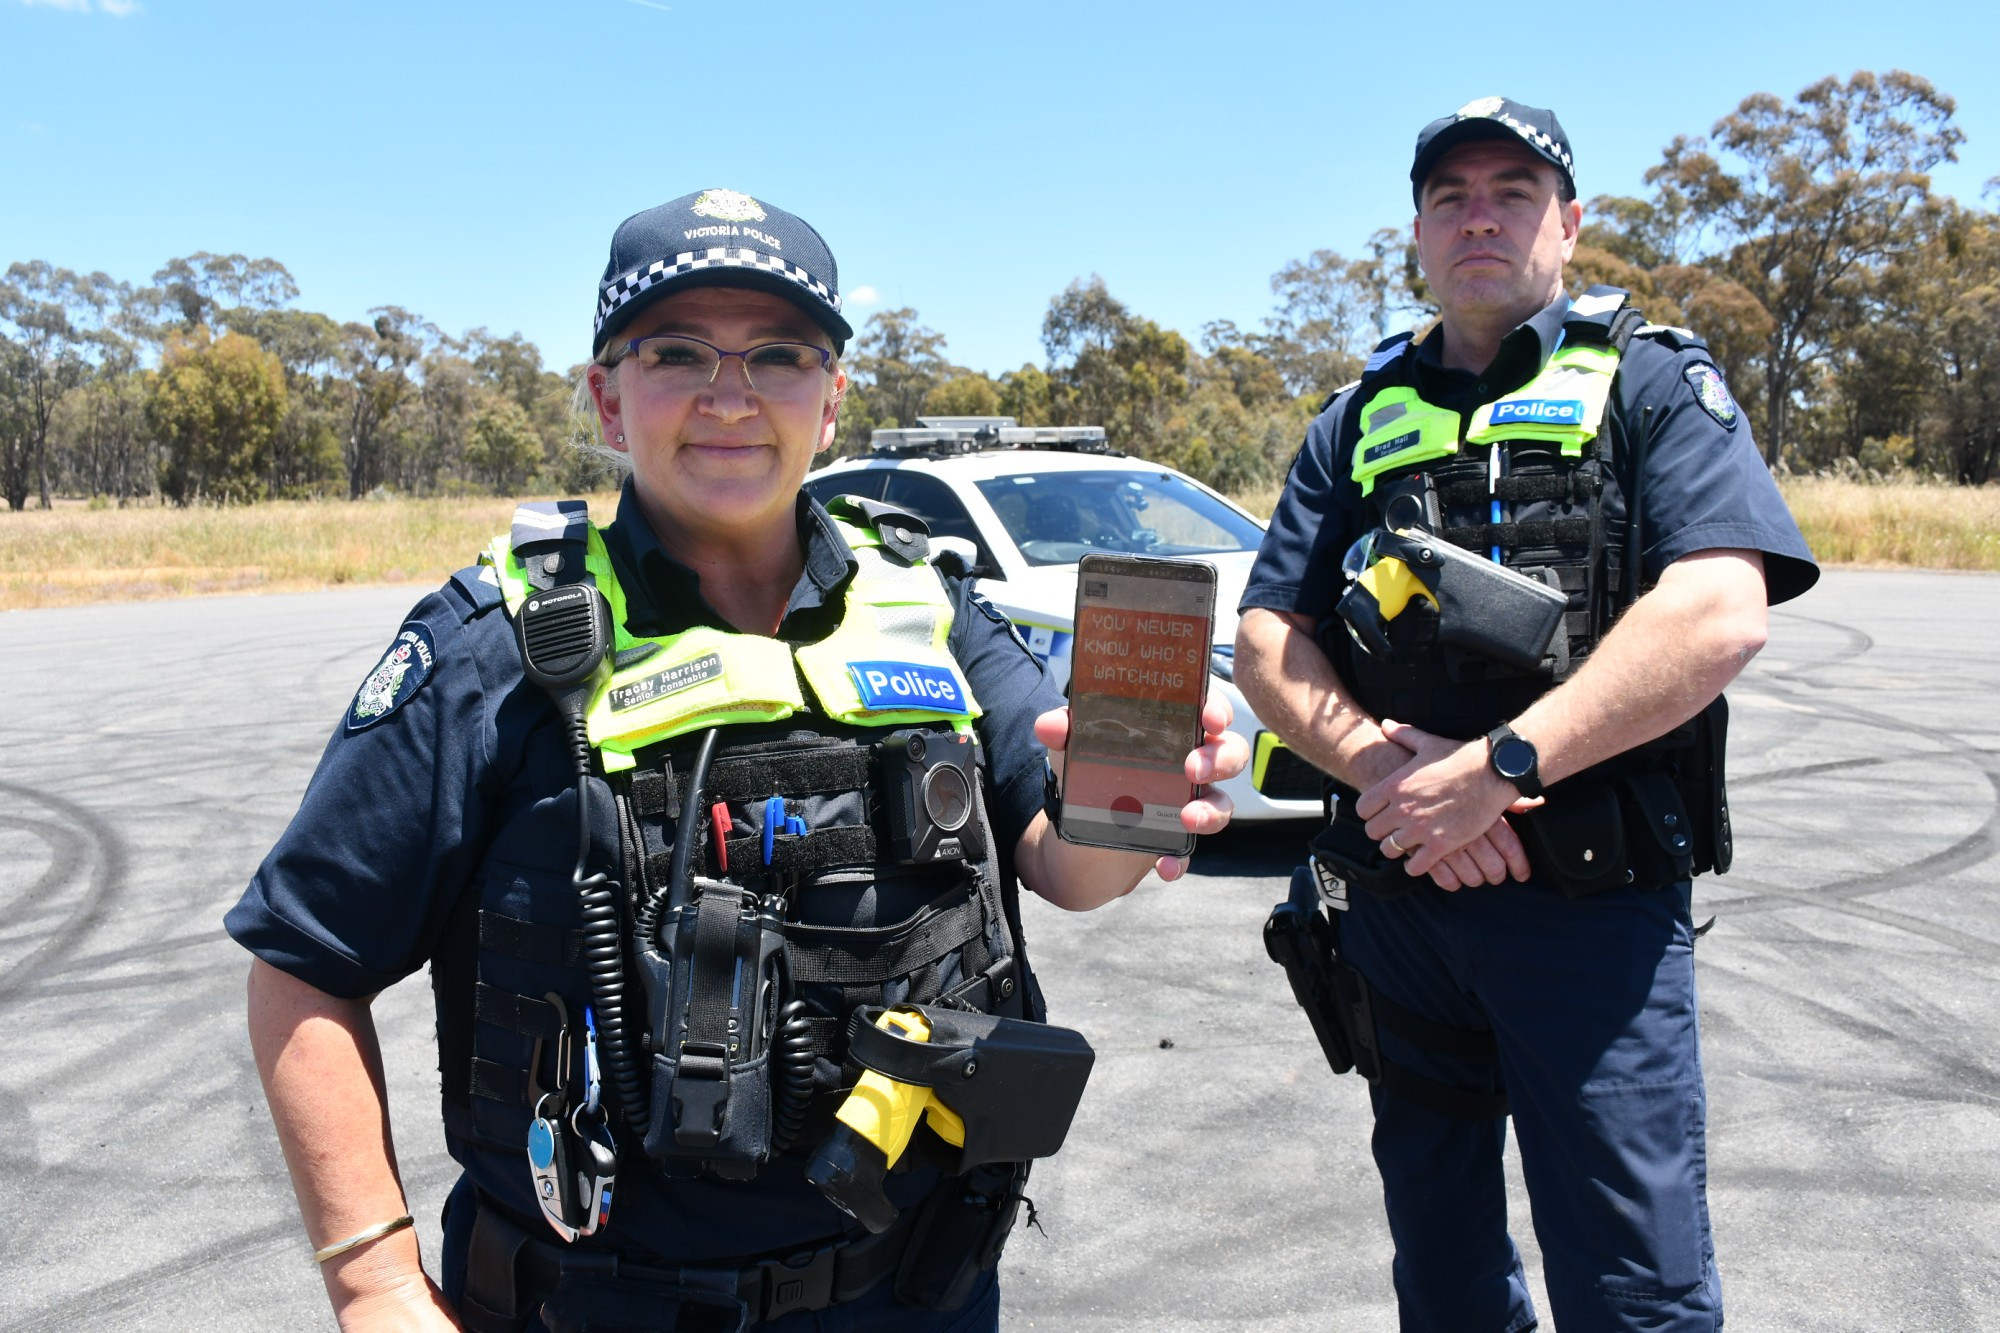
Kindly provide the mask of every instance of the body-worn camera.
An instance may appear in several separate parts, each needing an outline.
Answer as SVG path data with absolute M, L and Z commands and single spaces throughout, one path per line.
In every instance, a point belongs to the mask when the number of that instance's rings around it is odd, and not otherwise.
M 886 859 L 899 863 L 923 863 L 976 857 L 984 853 L 984 834 L 978 814 L 975 739 L 968 734 L 910 729 L 894 733 L 880 743 L 879 752 L 889 836 Z

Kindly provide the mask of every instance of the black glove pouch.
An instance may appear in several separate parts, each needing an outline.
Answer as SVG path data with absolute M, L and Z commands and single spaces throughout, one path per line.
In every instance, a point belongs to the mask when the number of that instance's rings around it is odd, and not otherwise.
M 920 1206 L 896 1278 L 895 1295 L 903 1302 L 926 1310 L 949 1311 L 963 1307 L 981 1276 L 996 1266 L 1019 1210 L 1030 1166 L 1029 1162 L 994 1164 L 975 1168 L 960 1176 L 949 1176 Z

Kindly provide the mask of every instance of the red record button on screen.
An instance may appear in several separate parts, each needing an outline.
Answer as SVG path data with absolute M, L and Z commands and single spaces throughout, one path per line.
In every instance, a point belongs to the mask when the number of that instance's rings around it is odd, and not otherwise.
M 1113 799 L 1109 807 L 1113 824 L 1123 828 L 1136 827 L 1142 820 L 1144 813 L 1144 806 L 1139 799 L 1128 794 L 1122 794 Z

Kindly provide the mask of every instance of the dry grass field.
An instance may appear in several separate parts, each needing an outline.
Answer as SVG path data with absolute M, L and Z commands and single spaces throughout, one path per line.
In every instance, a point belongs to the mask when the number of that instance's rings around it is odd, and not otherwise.
M 191 595 L 306 589 L 353 583 L 411 583 L 414 590 L 432 586 L 466 563 L 510 520 L 513 500 L 477 498 L 348 502 L 275 502 L 246 507 L 93 509 L 77 503 L 0 515 L 0 610 Z M 2000 487 L 1967 488 L 1916 482 L 1865 483 L 1821 477 L 1787 479 L 1783 490 L 1812 548 L 1824 563 L 2000 571 Z M 1252 512 L 1268 516 L 1279 492 L 1274 487 L 1236 497 Z M 593 512 L 609 517 L 615 497 L 593 498 Z
M 94 509 L 61 503 L 51 511 L 0 512 L 0 610 L 205 594 L 304 590 L 344 584 L 409 582 L 415 591 L 440 584 L 452 571 L 470 563 L 495 534 L 508 528 L 513 499 L 473 498 L 347 502 L 276 502 L 240 507 Z M 615 509 L 615 495 L 593 497 L 593 511 L 607 518 Z

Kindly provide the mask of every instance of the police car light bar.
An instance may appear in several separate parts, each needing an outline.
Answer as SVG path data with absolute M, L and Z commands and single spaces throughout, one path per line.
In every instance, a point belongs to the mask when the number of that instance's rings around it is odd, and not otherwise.
M 1110 453 L 1106 431 L 1100 426 L 1052 427 L 1020 427 L 1011 417 L 918 417 L 921 424 L 918 428 L 877 429 L 871 433 L 871 450 L 884 454 L 919 454 L 949 456 L 995 449 L 1044 449 L 1092 453 Z

